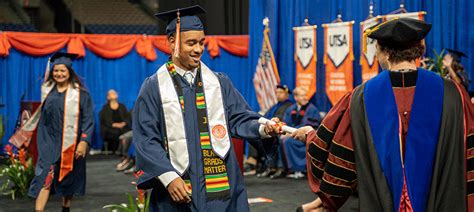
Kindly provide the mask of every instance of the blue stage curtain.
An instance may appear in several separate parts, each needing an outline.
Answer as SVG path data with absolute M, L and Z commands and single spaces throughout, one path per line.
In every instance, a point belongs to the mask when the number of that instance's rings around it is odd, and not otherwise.
M 354 86 L 361 84 L 361 72 L 359 63 L 360 51 L 360 22 L 366 19 L 369 13 L 369 6 L 370 0 L 287 0 L 250 0 L 249 34 L 250 38 L 249 61 L 249 67 L 254 70 L 262 47 L 263 29 L 262 21 L 265 16 L 270 18 L 270 38 L 277 62 L 282 83 L 294 88 L 295 82 L 294 37 L 292 27 L 302 25 L 305 17 L 309 18 L 309 23 L 318 25 L 317 34 L 317 92 L 312 101 L 322 110 L 327 111 L 331 106 L 325 93 L 325 74 L 323 61 L 324 41 L 322 24 L 331 22 L 336 19 L 338 11 L 342 11 L 342 20 L 347 21 L 354 20 L 354 51 L 355 55 L 354 66 Z M 428 56 L 433 56 L 432 48 L 439 52 L 444 48 L 450 48 L 457 49 L 467 54 L 469 58 L 463 58 L 462 62 L 471 79 L 470 90 L 474 90 L 474 31 L 474 3 L 469 0 L 457 0 L 453 1 L 437 0 L 424 1 L 414 0 L 405 0 L 405 7 L 409 12 L 426 11 L 425 20 L 434 25 L 426 40 Z M 399 8 L 400 1 L 373 0 L 375 16 L 387 14 Z M 256 100 L 251 99 L 252 106 L 257 105 Z
M 73 68 L 82 79 L 91 95 L 93 100 L 96 119 L 96 125 L 94 138 L 92 143 L 92 147 L 97 149 L 102 147 L 103 142 L 100 138 L 100 133 L 99 128 L 100 124 L 98 115 L 102 107 L 106 102 L 106 97 L 108 89 L 115 89 L 119 95 L 119 101 L 125 104 L 130 111 L 135 101 L 142 83 L 145 78 L 154 74 L 160 66 L 167 61 L 168 56 L 157 50 L 158 59 L 151 62 L 138 55 L 136 51 L 132 51 L 121 59 L 105 59 L 98 56 L 86 49 L 86 57 L 73 61 Z M 17 120 L 21 100 L 40 101 L 40 87 L 45 70 L 48 56 L 40 57 L 33 57 L 20 52 L 12 48 L 8 57 L 0 57 L 0 102 L 6 105 L 0 109 L 0 113 L 4 116 L 5 128 L 6 134 L 2 140 L 2 144 L 6 144 L 8 139 L 12 134 Z M 251 82 L 252 73 L 248 69 L 248 59 L 244 57 L 237 57 L 221 49 L 219 57 L 211 58 L 206 50 L 203 56 L 202 61 L 209 66 L 212 70 L 226 73 L 234 83 L 235 87 L 243 94 L 244 98 L 248 99 L 253 95 L 250 91 L 251 87 L 246 83 L 241 82 Z

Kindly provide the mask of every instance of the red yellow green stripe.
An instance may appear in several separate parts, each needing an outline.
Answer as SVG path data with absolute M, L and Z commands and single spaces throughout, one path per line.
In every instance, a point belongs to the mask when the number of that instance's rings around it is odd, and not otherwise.
M 184 97 L 183 96 L 179 96 L 179 100 L 182 110 L 184 110 Z
M 211 147 L 210 139 L 209 134 L 208 132 L 202 132 L 204 133 L 200 133 L 201 148 L 206 149 L 210 149 Z
M 206 190 L 209 192 L 218 192 L 230 189 L 229 180 L 226 173 L 223 174 L 206 176 Z
M 204 109 L 206 108 L 204 94 L 202 93 L 196 93 L 196 104 L 198 109 Z
M 219 192 L 224 191 L 230 189 L 230 186 L 223 186 L 225 187 L 215 188 L 206 188 L 206 191 L 209 192 Z
M 177 74 L 176 70 L 173 63 L 170 61 L 167 63 L 168 67 L 169 73 L 173 76 Z
M 192 194 L 192 188 L 190 180 L 184 180 L 185 182 L 186 187 L 190 190 L 188 191 L 191 191 Z
M 209 183 L 216 184 L 228 182 L 227 179 L 228 178 L 218 178 L 214 179 L 206 179 L 206 182 Z
M 207 175 L 205 176 L 206 180 L 206 190 L 209 192 L 219 192 L 225 190 L 230 189 L 230 186 L 228 180 L 227 173 L 222 173 L 224 174 L 211 175 Z

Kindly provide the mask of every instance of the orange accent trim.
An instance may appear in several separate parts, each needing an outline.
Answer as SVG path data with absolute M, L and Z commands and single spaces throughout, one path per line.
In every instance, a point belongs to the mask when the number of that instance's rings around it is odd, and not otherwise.
M 149 60 L 155 60 L 157 57 L 154 47 L 167 54 L 171 54 L 171 49 L 168 44 L 166 36 L 121 35 L 103 34 L 77 34 L 55 33 L 8 32 L 0 32 L 0 56 L 8 56 L 11 46 L 23 53 L 34 56 L 44 56 L 58 51 L 66 45 L 68 53 L 73 53 L 77 54 L 81 57 L 85 57 L 85 46 L 94 53 L 104 58 L 110 59 L 114 59 L 122 57 L 129 53 L 134 47 L 139 55 Z M 218 56 L 221 48 L 234 55 L 244 57 L 248 56 L 249 39 L 248 35 L 236 35 L 234 36 L 207 36 L 207 39 L 212 40 L 205 43 L 208 44 L 207 49 L 213 58 Z
M 424 13 L 422 12 L 418 12 L 418 16 L 419 20 L 424 20 Z
M 212 36 L 208 36 L 210 37 L 206 38 L 205 43 L 207 45 L 207 49 L 209 53 L 213 58 L 219 55 L 220 52 L 218 46 L 219 44 L 218 39 Z
M 175 46 L 174 51 L 175 49 L 174 56 L 175 57 L 179 57 L 180 49 L 181 39 L 180 32 L 181 34 L 180 27 L 180 13 L 178 8 L 176 25 L 175 40 Z
M 60 171 L 58 181 L 61 182 L 67 174 L 73 170 L 74 159 L 74 155 L 76 146 L 76 142 L 79 129 L 79 114 L 77 114 L 75 124 L 77 126 L 73 145 L 66 149 L 67 150 L 62 150 L 61 154 Z M 69 87 L 66 91 L 64 105 L 64 112 L 63 117 L 64 119 L 63 123 L 62 138 L 62 147 L 64 144 L 64 135 L 65 129 L 64 125 L 66 116 L 66 98 L 68 94 L 69 90 Z M 78 103 L 77 107 L 79 107 L 79 109 L 78 113 L 80 113 L 80 91 L 78 91 Z
M 324 50 L 323 63 L 326 64 L 327 64 L 328 59 L 328 55 L 327 51 L 328 47 L 327 48 L 328 43 L 327 38 L 327 26 L 324 26 Z
M 350 40 L 349 45 L 349 56 L 351 61 L 355 60 L 354 59 L 353 42 L 354 44 L 353 39 L 353 25 L 354 24 L 350 23 L 348 24 L 350 28 L 349 31 L 349 36 Z
M 152 41 L 145 36 L 144 36 L 141 38 L 137 39 L 136 46 L 135 44 L 135 49 L 139 55 L 151 61 L 155 60 L 157 59 L 157 55 L 153 47 Z

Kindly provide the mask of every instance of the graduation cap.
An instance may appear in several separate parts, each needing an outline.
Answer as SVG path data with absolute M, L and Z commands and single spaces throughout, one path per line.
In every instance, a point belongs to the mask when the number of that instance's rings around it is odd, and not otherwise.
M 368 37 L 376 40 L 381 45 L 397 48 L 406 48 L 412 46 L 416 42 L 418 42 L 425 38 L 431 28 L 431 24 L 416 19 L 410 18 L 399 18 L 381 23 L 368 29 L 364 32 L 364 37 Z
M 281 89 L 285 90 L 288 94 L 291 94 L 291 90 L 289 89 L 287 85 L 277 85 L 277 87 L 276 85 L 277 89 Z
M 58 52 L 51 56 L 50 61 L 53 66 L 59 64 L 63 64 L 69 67 L 73 66 L 72 65 L 72 60 L 76 58 L 77 58 L 78 55 L 77 54 L 73 54 L 62 52 Z
M 203 31 L 204 27 L 201 21 L 197 15 L 201 14 L 205 14 L 206 12 L 202 7 L 198 5 L 183 8 L 179 8 L 174 10 L 162 12 L 155 14 L 156 17 L 167 22 L 166 33 L 168 35 L 175 33 L 175 56 L 178 57 L 180 38 L 180 32 L 191 31 Z
M 77 54 L 73 54 L 62 52 L 56 52 L 56 53 L 52 55 L 49 59 L 47 63 L 45 72 L 44 76 L 44 80 L 45 82 L 48 81 L 49 77 L 50 71 L 52 71 L 51 67 L 54 67 L 54 65 L 63 64 L 67 66 L 68 67 L 72 67 L 72 60 L 76 58 L 77 58 L 78 55 Z
M 467 57 L 467 55 L 462 52 L 456 50 L 450 49 L 446 49 L 453 58 L 455 60 L 458 62 L 460 62 L 462 57 Z

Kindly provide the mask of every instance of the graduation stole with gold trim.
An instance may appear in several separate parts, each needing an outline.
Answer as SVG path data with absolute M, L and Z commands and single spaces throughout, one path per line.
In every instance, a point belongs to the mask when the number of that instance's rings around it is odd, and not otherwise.
M 230 188 L 225 161 L 215 154 L 212 148 L 210 140 L 206 103 L 201 75 L 201 68 L 199 67 L 196 75 L 197 79 L 196 86 L 196 106 L 201 148 L 203 163 L 203 171 L 205 178 L 207 200 L 226 199 L 230 198 Z M 173 62 L 169 61 L 166 66 L 170 74 L 176 90 L 184 117 L 184 98 L 179 76 L 176 71 Z M 183 177 L 188 188 L 191 189 L 191 183 L 189 179 L 189 175 L 185 174 Z

